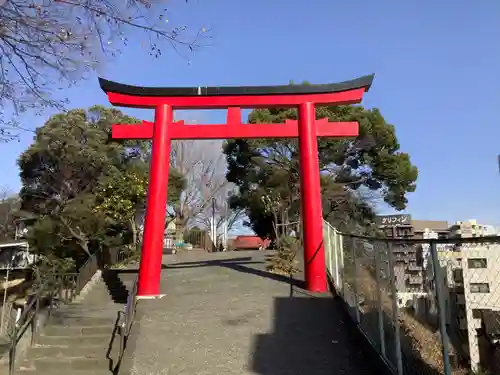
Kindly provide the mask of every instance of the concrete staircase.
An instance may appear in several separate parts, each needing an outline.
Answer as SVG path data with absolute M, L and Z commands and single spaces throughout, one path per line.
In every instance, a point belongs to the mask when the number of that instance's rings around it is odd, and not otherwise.
M 16 374 L 43 375 L 60 375 L 64 373 L 78 375 L 111 375 L 117 363 L 120 341 L 119 331 L 114 333 L 119 311 L 124 310 L 127 293 L 127 289 L 131 291 L 135 275 L 130 273 L 121 275 L 113 271 L 106 271 L 103 276 L 82 299 L 54 310 L 50 319 L 42 329 L 34 347 L 29 348 L 24 358 L 17 361 Z

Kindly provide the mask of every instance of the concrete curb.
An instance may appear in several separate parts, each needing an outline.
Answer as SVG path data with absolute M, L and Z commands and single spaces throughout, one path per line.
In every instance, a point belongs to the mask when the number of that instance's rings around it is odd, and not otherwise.
M 81 302 L 97 283 L 101 281 L 102 277 L 102 271 L 98 270 L 87 283 L 82 289 L 80 293 L 76 296 L 73 302 Z

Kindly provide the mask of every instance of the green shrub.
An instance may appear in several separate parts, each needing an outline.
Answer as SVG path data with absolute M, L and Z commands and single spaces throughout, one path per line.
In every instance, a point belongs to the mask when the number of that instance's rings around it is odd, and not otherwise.
M 268 271 L 278 274 L 291 276 L 299 271 L 297 264 L 296 255 L 300 245 L 299 241 L 295 237 L 287 236 L 281 236 L 276 242 L 276 251 L 273 255 L 269 257 L 267 266 L 266 267 Z

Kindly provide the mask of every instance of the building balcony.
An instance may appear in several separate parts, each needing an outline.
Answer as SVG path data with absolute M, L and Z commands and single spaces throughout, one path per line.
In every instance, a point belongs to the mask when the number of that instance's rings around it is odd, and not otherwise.
M 410 254 L 406 254 L 398 253 L 400 254 L 395 254 L 395 258 L 394 256 L 396 262 L 404 262 L 415 261 L 416 259 L 415 255 Z
M 418 272 L 422 271 L 422 267 L 415 264 L 409 264 L 406 269 L 407 271 L 414 272 Z
M 409 276 L 406 281 L 408 285 L 421 285 L 423 282 L 423 278 L 420 276 Z
M 406 246 L 404 247 L 394 247 L 393 249 L 393 253 L 398 254 L 415 254 L 417 250 L 415 246 L 411 246 L 407 247 Z

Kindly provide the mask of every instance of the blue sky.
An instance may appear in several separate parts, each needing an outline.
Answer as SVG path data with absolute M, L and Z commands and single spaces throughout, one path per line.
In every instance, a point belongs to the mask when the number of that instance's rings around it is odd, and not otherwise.
M 106 78 L 131 84 L 158 86 L 243 85 L 287 84 L 290 80 L 320 83 L 340 81 L 371 73 L 376 75 L 373 87 L 362 102 L 368 107 L 378 106 L 388 121 L 395 125 L 402 150 L 409 153 L 419 169 L 417 191 L 409 196 L 410 202 L 407 211 L 417 219 L 442 219 L 451 221 L 476 218 L 485 223 L 500 224 L 500 175 L 496 159 L 499 153 L 500 77 L 500 2 L 496 0 L 470 1 L 463 0 L 353 1 L 258 0 L 248 1 L 222 0 L 190 0 L 187 5 L 181 0 L 167 2 L 169 23 L 187 24 L 193 27 L 213 27 L 211 46 L 202 49 L 192 56 L 190 65 L 166 46 L 161 59 L 152 59 L 141 45 L 143 33 L 132 34 L 128 48 L 113 61 L 102 66 L 99 73 Z M 0 167 L 3 172 L 0 184 L 16 190 L 20 185 L 16 163 L 17 156 L 31 143 L 32 134 L 24 134 L 20 142 L 0 145 L 2 152 Z M 107 104 L 106 96 L 98 89 L 97 74 L 66 92 L 73 107 L 87 107 L 94 104 Z M 187 115 L 210 122 L 223 119 L 220 112 Z M 26 127 L 41 126 L 47 117 L 27 117 L 23 120 Z M 153 114 L 143 110 L 126 110 L 131 114 L 150 120 Z

